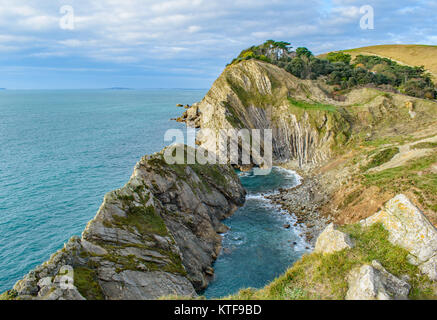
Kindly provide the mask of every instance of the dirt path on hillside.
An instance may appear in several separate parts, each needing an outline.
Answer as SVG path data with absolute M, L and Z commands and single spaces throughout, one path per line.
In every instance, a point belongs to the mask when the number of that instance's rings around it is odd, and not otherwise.
M 434 149 L 430 148 L 426 149 L 426 148 L 419 149 L 411 148 L 415 145 L 426 142 L 437 143 L 437 135 L 435 136 L 410 143 L 400 146 L 399 147 L 399 153 L 394 156 L 391 160 L 378 167 L 369 170 L 369 172 L 377 172 L 392 168 L 398 167 L 404 165 L 409 161 L 416 158 L 420 158 L 432 153 Z

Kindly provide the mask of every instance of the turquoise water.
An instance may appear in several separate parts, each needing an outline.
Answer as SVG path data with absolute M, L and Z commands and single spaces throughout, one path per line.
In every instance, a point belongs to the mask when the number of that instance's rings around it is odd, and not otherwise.
M 169 128 L 184 128 L 183 124 L 168 120 L 181 114 L 181 108 L 175 107 L 177 103 L 194 103 L 204 96 L 207 90 L 89 90 L 73 91 L 0 91 L 0 292 L 10 288 L 16 281 L 59 249 L 73 235 L 80 235 L 87 223 L 96 214 L 105 193 L 122 186 L 127 182 L 137 161 L 144 155 L 161 150 L 166 144 L 163 139 L 165 131 Z
M 71 90 L 67 91 L 0 91 L 0 293 L 8 289 L 29 271 L 46 260 L 55 252 L 73 235 L 80 235 L 87 223 L 96 214 L 105 193 L 122 186 L 127 182 L 137 161 L 144 155 L 159 151 L 168 143 L 163 140 L 164 132 L 171 127 L 185 129 L 183 125 L 169 119 L 179 116 L 182 110 L 174 106 L 178 103 L 193 103 L 202 99 L 207 90 Z M 290 217 L 282 214 L 263 197 L 260 193 L 271 192 L 278 187 L 296 184 L 295 175 L 283 170 L 276 169 L 267 177 L 243 175 L 242 180 L 249 193 L 246 205 L 224 222 L 232 228 L 224 237 L 224 248 L 215 265 L 215 279 L 205 293 L 209 297 L 216 297 L 232 293 L 243 287 L 261 287 L 281 273 L 302 254 L 304 246 L 295 229 L 282 228 L 285 223 L 294 223 Z
M 241 174 L 241 180 L 248 192 L 246 203 L 224 222 L 230 229 L 223 237 L 223 246 L 222 251 L 214 265 L 215 272 L 214 279 L 202 294 L 209 298 L 217 298 L 238 292 L 239 289 L 251 287 L 256 288 L 261 288 L 281 274 L 298 259 L 306 250 L 306 246 L 300 231 L 294 227 L 295 219 L 281 210 L 264 197 L 279 187 L 290 187 L 299 183 L 299 177 L 292 172 L 274 167 L 272 173 L 267 176 L 256 176 L 249 174 Z M 285 224 L 291 224 L 291 229 L 283 228 Z

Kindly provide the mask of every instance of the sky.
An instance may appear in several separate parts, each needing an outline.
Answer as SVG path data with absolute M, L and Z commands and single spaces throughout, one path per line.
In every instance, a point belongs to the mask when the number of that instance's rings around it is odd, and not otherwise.
M 285 0 L 75 0 L 0 0 L 0 87 L 10 89 L 77 89 L 118 87 L 137 88 L 209 88 L 224 68 L 241 50 L 269 39 L 290 42 L 293 47 L 305 46 L 316 54 L 337 50 L 379 44 L 422 44 L 437 45 L 437 1 L 399 1 L 307 0 L 303 1 Z M 369 5 L 373 11 L 373 29 L 369 23 Z

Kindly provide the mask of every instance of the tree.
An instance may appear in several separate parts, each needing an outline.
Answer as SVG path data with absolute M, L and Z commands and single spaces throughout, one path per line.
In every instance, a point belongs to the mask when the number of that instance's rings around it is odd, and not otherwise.
M 298 47 L 296 50 L 296 52 L 297 56 L 301 58 L 304 57 L 309 58 L 313 56 L 312 52 L 306 48 L 304 47 Z
M 296 57 L 287 65 L 286 70 L 297 77 L 302 78 L 304 74 L 305 70 L 305 64 L 303 60 L 299 57 Z
M 343 53 L 344 52 L 331 52 L 327 55 L 326 59 L 331 62 L 333 63 L 338 62 L 342 62 L 346 64 L 350 64 L 351 59 L 351 55 Z

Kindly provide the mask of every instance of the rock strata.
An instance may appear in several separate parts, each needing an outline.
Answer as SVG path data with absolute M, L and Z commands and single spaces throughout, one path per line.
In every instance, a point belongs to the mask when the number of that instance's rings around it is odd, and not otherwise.
M 382 223 L 389 233 L 389 241 L 409 251 L 410 253 L 410 262 L 415 265 L 418 265 L 420 270 L 432 280 L 437 280 L 437 230 L 417 207 L 413 205 L 405 195 L 401 194 L 388 201 L 380 211 L 368 218 L 361 221 L 361 225 L 368 226 L 377 223 Z
M 348 277 L 349 287 L 346 297 L 346 300 L 404 300 L 408 299 L 408 295 L 411 287 L 406 281 L 402 280 L 391 274 L 385 269 L 383 267 L 378 261 L 374 260 L 371 265 L 363 265 L 352 270 Z
M 226 68 L 201 102 L 192 105 L 178 120 L 192 127 L 211 130 L 204 133 L 201 129 L 197 137 L 199 145 L 210 151 L 217 152 L 215 143 L 211 138 L 211 134 L 223 137 L 219 131 L 225 129 L 272 129 L 272 150 L 274 163 L 295 160 L 301 165 L 308 164 L 319 164 L 330 158 L 333 146 L 346 140 L 349 135 L 350 125 L 342 112 L 332 112 L 322 109 L 313 110 L 300 108 L 292 104 L 290 98 L 311 104 L 315 102 L 308 97 L 314 97 L 321 102 L 331 104 L 337 104 L 317 85 L 297 78 L 283 69 L 271 64 L 255 60 L 248 60 Z M 260 154 L 252 153 L 250 158 L 254 165 L 262 166 L 264 162 Z M 231 138 L 236 134 L 231 133 L 225 134 L 227 138 Z M 219 152 L 226 154 L 226 148 L 222 148 Z
M 95 218 L 89 222 L 81 237 L 74 237 L 59 251 L 46 262 L 32 271 L 21 280 L 7 293 L 9 297 L 20 299 L 153 299 L 166 295 L 175 294 L 183 296 L 196 296 L 196 291 L 206 287 L 213 274 L 212 263 L 216 258 L 221 248 L 221 237 L 219 233 L 227 229 L 220 221 L 229 216 L 245 202 L 245 191 L 233 169 L 226 165 L 171 165 L 166 163 L 162 157 L 166 149 L 159 153 L 145 157 L 138 162 L 128 183 L 122 188 L 107 194 Z M 167 148 L 190 150 L 180 145 Z
M 343 250 L 352 248 L 354 245 L 348 234 L 338 231 L 335 225 L 331 222 L 326 228 L 320 235 L 317 239 L 314 251 L 315 253 L 319 253 L 328 254 Z

